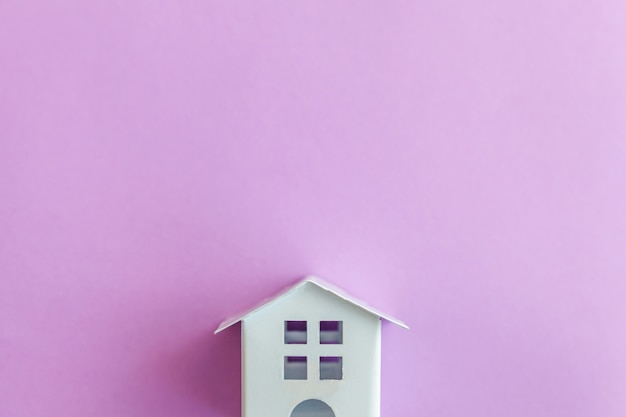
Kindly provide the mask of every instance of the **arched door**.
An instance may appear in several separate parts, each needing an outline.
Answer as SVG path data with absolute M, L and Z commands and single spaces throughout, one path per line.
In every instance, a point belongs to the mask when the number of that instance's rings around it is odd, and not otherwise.
M 292 412 L 290 417 L 335 417 L 335 415 L 331 408 L 324 402 L 319 400 L 314 399 L 310 399 L 302 402 L 296 406 Z

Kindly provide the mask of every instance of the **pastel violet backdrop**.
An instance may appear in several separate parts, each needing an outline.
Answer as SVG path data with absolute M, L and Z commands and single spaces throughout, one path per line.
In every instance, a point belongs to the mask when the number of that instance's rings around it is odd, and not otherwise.
M 239 417 L 239 337 L 237 328 L 213 337 L 218 321 L 313 272 L 411 324 L 411 331 L 384 325 L 382 416 L 497 417 L 622 417 L 626 415 L 626 47 L 626 4 L 622 1 L 345 1 L 61 1 L 4 0 L 0 4 L 0 417 L 131 416 Z

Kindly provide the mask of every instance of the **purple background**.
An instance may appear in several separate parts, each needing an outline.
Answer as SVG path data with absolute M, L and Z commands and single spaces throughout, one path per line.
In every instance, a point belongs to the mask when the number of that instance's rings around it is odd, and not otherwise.
M 383 416 L 534 417 L 623 417 L 626 413 L 626 10 L 624 1 L 393 1 L 389 2 L 251 1 L 0 1 L 0 417 L 131 416 L 239 417 L 239 336 L 236 328 L 214 337 L 211 333 L 221 319 L 314 272 L 412 325 L 409 332 L 387 324 L 383 330 Z

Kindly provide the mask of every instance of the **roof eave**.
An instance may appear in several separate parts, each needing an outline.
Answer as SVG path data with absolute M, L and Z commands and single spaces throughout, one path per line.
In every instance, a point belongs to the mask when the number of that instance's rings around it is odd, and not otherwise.
M 275 296 L 265 299 L 260 303 L 240 314 L 236 316 L 228 318 L 221 323 L 213 333 L 216 334 L 243 320 L 276 300 L 305 285 L 311 283 L 322 289 L 331 293 L 349 303 L 361 309 L 382 319 L 390 322 L 404 329 L 409 329 L 408 325 L 402 321 L 373 308 L 366 303 L 349 295 L 339 288 L 323 280 L 316 276 L 309 276 L 292 286 L 285 289 Z

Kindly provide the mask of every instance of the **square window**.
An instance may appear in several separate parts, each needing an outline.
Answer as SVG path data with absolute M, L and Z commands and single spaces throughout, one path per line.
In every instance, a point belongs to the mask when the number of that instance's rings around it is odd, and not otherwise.
M 320 344 L 343 344 L 343 330 L 342 321 L 320 321 Z
M 284 344 L 307 344 L 307 321 L 284 321 Z
M 341 380 L 343 375 L 342 374 L 342 357 L 320 357 L 320 380 Z
M 284 380 L 307 380 L 307 357 L 301 356 L 285 356 L 284 359 Z

